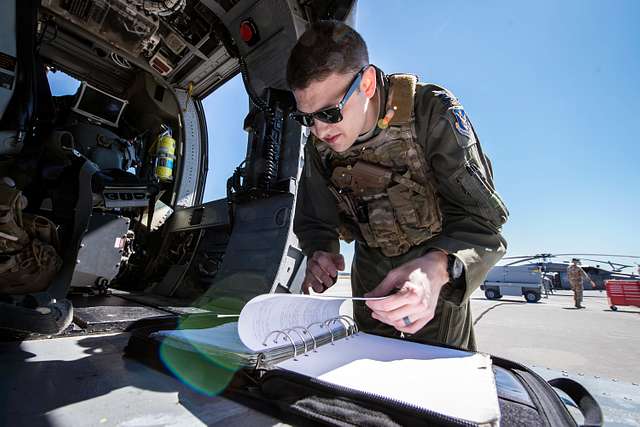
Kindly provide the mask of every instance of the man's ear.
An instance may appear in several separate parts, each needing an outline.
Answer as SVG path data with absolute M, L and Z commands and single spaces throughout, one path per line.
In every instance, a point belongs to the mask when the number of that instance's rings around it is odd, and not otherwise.
M 376 71 L 374 67 L 370 66 L 364 71 L 362 79 L 360 85 L 360 90 L 367 98 L 371 99 L 375 93 L 377 85 L 376 76 Z

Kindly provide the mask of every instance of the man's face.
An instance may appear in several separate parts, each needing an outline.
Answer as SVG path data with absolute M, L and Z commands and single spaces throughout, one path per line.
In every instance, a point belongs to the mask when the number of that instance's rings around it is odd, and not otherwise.
M 313 134 L 321 140 L 327 143 L 332 150 L 338 152 L 343 152 L 349 149 L 360 134 L 367 131 L 366 124 L 367 110 L 370 104 L 369 100 L 375 92 L 375 70 L 370 66 L 364 73 L 359 88 L 348 100 L 342 110 L 343 120 L 337 123 L 326 123 L 316 119 L 310 129 Z M 312 81 L 305 89 L 297 89 L 293 91 L 297 104 L 298 111 L 305 113 L 312 113 L 330 107 L 336 106 L 342 99 L 354 78 L 355 74 L 342 74 L 332 73 L 326 79 Z

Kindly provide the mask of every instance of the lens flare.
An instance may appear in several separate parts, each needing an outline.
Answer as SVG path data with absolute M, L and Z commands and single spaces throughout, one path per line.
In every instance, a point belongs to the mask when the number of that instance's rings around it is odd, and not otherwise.
M 159 350 L 159 357 L 166 368 L 177 378 L 186 385 L 198 392 L 210 396 L 221 394 L 227 387 L 240 367 L 236 362 L 212 355 L 204 345 L 193 342 L 181 344 L 180 348 L 170 343 L 165 339 L 161 344 Z M 203 324 L 202 317 L 192 316 L 182 321 L 177 329 L 192 329 L 217 326 L 234 319 L 217 319 L 216 323 L 212 323 L 210 318 L 207 324 Z

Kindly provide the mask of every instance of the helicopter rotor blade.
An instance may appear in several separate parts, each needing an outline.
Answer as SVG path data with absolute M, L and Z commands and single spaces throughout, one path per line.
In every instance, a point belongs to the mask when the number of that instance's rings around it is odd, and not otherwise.
M 528 255 L 510 256 L 504 257 L 501 259 L 510 259 L 529 258 L 533 258 L 537 257 L 541 258 L 545 257 L 549 258 L 553 257 L 570 256 L 589 256 L 606 257 L 621 258 L 640 259 L 640 256 L 636 255 L 627 255 L 605 254 L 581 253 L 543 253 L 539 254 L 532 254 Z
M 504 266 L 509 266 L 514 265 L 532 260 L 534 260 L 539 258 L 541 258 L 537 256 L 533 256 L 531 257 L 525 258 L 505 264 Z
M 640 256 L 632 255 L 599 254 L 573 253 L 553 254 L 549 253 L 541 253 L 541 254 L 518 256 L 503 257 L 502 260 L 515 260 L 503 265 L 505 267 L 519 264 L 538 259 L 542 260 L 538 262 L 543 265 L 547 262 L 547 258 L 551 258 L 563 256 L 581 257 L 586 256 L 608 257 L 617 258 L 640 259 Z M 581 258 L 587 261 L 597 262 L 609 265 L 613 273 L 624 274 L 620 271 L 625 268 L 635 267 L 634 266 L 625 264 L 618 263 L 607 260 L 601 260 L 585 258 Z M 562 261 L 562 263 L 568 264 L 570 261 Z
M 565 253 L 561 254 L 554 254 L 554 256 L 593 256 L 602 257 L 623 258 L 640 259 L 640 256 L 632 255 L 626 255 L 604 254 L 582 253 Z
M 505 257 L 501 258 L 504 260 L 515 259 L 527 259 L 544 258 L 548 258 L 557 257 L 555 256 L 557 255 L 553 254 L 544 253 L 544 254 L 525 255 L 519 256 L 513 256 Z
M 515 256 L 503 257 L 502 260 L 517 259 L 532 258 L 537 256 L 531 255 L 526 255 L 524 256 Z
M 633 267 L 632 265 L 628 265 L 614 262 L 606 260 L 601 260 L 585 258 L 580 258 L 587 261 L 598 262 L 606 264 L 608 264 L 613 268 L 617 268 L 614 266 L 619 266 L 624 268 Z

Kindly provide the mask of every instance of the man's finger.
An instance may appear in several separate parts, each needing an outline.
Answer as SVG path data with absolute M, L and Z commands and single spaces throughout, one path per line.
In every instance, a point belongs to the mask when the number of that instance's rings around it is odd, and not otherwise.
M 401 321 L 405 316 L 409 316 L 412 321 L 420 316 L 420 310 L 414 305 L 406 304 L 390 312 L 380 311 L 376 311 L 372 312 L 372 318 L 375 314 L 375 318 L 380 321 L 395 327 L 397 322 L 401 323 L 397 326 L 403 326 Z
M 405 305 L 417 303 L 419 300 L 418 289 L 416 289 L 416 285 L 410 282 L 405 282 L 403 286 L 395 293 L 381 300 L 376 300 L 366 301 L 367 306 L 374 311 L 380 311 L 389 312 Z
M 333 281 L 332 277 L 327 274 L 320 266 L 319 264 L 315 263 L 309 266 L 309 269 L 313 275 L 320 282 L 329 287 L 333 285 Z
M 427 308 L 420 304 L 418 299 L 412 299 L 409 303 L 403 306 L 397 308 L 393 310 L 385 312 L 380 312 L 377 314 L 383 314 L 386 319 L 391 323 L 400 322 L 405 317 L 409 316 L 412 321 L 418 318 L 423 316 Z
M 380 297 L 390 295 L 391 291 L 397 288 L 398 277 L 396 272 L 392 270 L 385 277 L 380 283 L 377 287 L 370 292 L 365 294 L 365 297 Z
M 408 327 L 412 325 L 416 322 L 424 322 L 423 324 L 427 323 L 433 319 L 435 313 L 431 310 L 426 310 L 423 308 L 418 308 L 412 313 L 408 313 L 400 319 L 395 320 L 392 324 L 396 329 Z M 408 318 L 409 322 L 409 326 L 405 321 L 405 318 Z
M 321 283 L 320 283 L 317 282 L 312 285 L 314 292 L 319 293 L 323 293 L 326 289 L 326 287 Z
M 302 286 L 302 290 L 304 294 L 310 294 L 310 289 L 317 293 L 322 293 L 326 288 L 312 273 L 308 271 L 303 282 Z
M 379 314 L 373 313 L 371 316 L 380 321 L 393 327 L 397 330 L 401 332 L 408 333 L 415 333 L 425 326 L 427 323 L 433 319 L 433 315 L 425 316 L 424 313 L 416 312 L 408 316 L 410 323 L 407 325 L 404 321 L 404 319 L 399 320 L 401 321 L 391 322 L 385 321 Z
M 317 277 L 308 269 L 307 269 L 304 280 L 303 281 L 302 289 L 305 294 L 309 294 L 309 290 L 313 288 L 315 292 L 317 286 L 319 285 L 324 289 Z
M 345 263 L 343 255 L 339 254 L 332 254 L 332 259 L 334 263 L 337 268 L 337 270 L 342 271 L 345 269 Z
M 406 326 L 396 327 L 397 330 L 401 332 L 409 334 L 413 334 L 417 332 L 425 326 L 431 319 L 428 319 L 424 318 L 426 319 L 420 319 L 412 323 L 408 326 Z
M 313 280 L 312 275 L 308 272 L 307 272 L 303 281 L 302 286 L 302 290 L 304 294 L 309 294 L 309 290 L 312 286 L 313 284 Z
M 318 264 L 320 268 L 326 272 L 330 277 L 336 277 L 337 275 L 337 268 L 334 264 L 333 258 L 329 257 L 320 257 L 314 262 Z
M 393 294 L 381 300 L 375 300 L 365 301 L 366 305 L 373 311 L 378 312 L 386 312 L 394 310 L 408 303 L 407 296 L 404 291 Z

